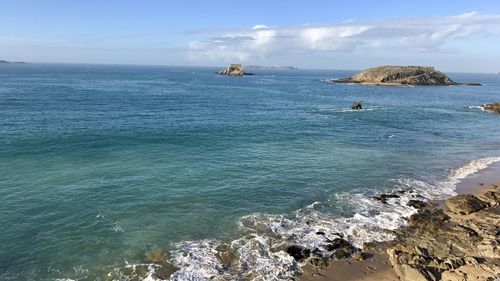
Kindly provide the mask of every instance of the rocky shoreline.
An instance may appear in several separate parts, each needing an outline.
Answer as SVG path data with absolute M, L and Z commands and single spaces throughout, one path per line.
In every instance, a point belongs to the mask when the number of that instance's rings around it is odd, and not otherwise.
M 299 279 L 303 281 L 318 280 L 393 280 L 416 281 L 442 280 L 457 281 L 479 280 L 483 281 L 500 279 L 500 254 L 498 249 L 500 230 L 500 188 L 498 184 L 492 184 L 477 195 L 467 194 L 457 195 L 443 202 L 426 202 L 414 200 L 408 203 L 419 209 L 417 213 L 408 218 L 408 226 L 394 231 L 396 237 L 393 241 L 382 243 L 366 243 L 362 249 L 354 249 L 341 244 L 340 254 L 336 254 L 331 261 L 324 261 L 320 264 L 312 262 L 304 268 L 304 275 Z M 375 256 L 382 260 L 377 266 L 366 266 Z M 386 196 L 378 196 L 375 200 L 384 201 Z M 364 274 L 360 276 L 359 267 Z

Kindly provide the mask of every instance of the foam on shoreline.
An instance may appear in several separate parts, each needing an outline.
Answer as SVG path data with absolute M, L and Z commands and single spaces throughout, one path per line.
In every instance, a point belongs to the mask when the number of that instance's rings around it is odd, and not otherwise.
M 285 252 L 288 246 L 295 245 L 308 249 L 324 257 L 329 257 L 334 253 L 324 246 L 336 238 L 343 238 L 355 246 L 361 248 L 365 242 L 390 240 L 394 238 L 391 231 L 406 225 L 406 218 L 417 212 L 415 208 L 407 205 L 410 200 L 430 201 L 446 199 L 456 194 L 455 187 L 461 180 L 486 168 L 493 163 L 500 161 L 500 157 L 489 157 L 471 161 L 463 166 L 453 169 L 447 177 L 440 181 L 431 183 L 413 179 L 394 179 L 394 189 L 387 193 L 393 195 L 383 203 L 372 198 L 378 194 L 354 193 L 333 194 L 339 199 L 350 203 L 356 212 L 350 217 L 340 217 L 320 211 L 327 202 L 316 202 L 289 215 L 278 215 L 259 213 L 250 214 L 241 218 L 239 222 L 242 237 L 230 243 L 231 254 L 229 260 L 222 261 L 219 246 L 224 243 L 215 240 L 185 241 L 175 244 L 175 249 L 169 262 L 179 268 L 168 280 L 176 281 L 181 280 L 289 280 L 300 275 L 302 271 L 301 265 Z M 153 274 L 156 267 L 153 266 L 147 280 L 156 280 Z

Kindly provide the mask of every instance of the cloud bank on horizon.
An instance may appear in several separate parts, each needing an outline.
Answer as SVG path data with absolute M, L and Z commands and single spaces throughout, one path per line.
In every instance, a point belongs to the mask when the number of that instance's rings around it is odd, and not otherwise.
M 500 14 L 488 15 L 475 12 L 470 12 L 452 16 L 430 17 L 407 18 L 361 22 L 351 21 L 327 25 L 309 25 L 286 27 L 270 27 L 263 24 L 257 24 L 253 28 L 237 30 L 211 30 L 203 32 L 197 32 L 207 37 L 189 42 L 188 58 L 191 60 L 234 61 L 246 62 L 251 61 L 263 61 L 274 56 L 331 53 L 412 53 L 416 54 L 433 53 L 454 53 L 458 54 L 462 51 L 460 43 L 477 38 L 500 38 Z

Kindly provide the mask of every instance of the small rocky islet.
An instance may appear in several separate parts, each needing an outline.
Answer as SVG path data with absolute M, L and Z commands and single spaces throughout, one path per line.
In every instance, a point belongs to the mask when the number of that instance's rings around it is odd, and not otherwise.
M 215 74 L 230 76 L 240 76 L 249 75 L 253 75 L 255 74 L 246 72 L 241 64 L 232 64 L 226 68 L 219 71 Z
M 500 102 L 494 102 L 496 103 L 484 104 L 480 107 L 484 110 L 500 114 Z
M 379 66 L 381 67 L 370 68 L 350 77 L 333 80 L 328 80 L 328 82 L 339 83 L 350 83 L 372 85 L 403 86 L 445 86 L 458 85 L 481 86 L 481 83 L 459 83 L 452 80 L 446 75 L 443 73 L 434 69 L 434 67 L 416 66 Z

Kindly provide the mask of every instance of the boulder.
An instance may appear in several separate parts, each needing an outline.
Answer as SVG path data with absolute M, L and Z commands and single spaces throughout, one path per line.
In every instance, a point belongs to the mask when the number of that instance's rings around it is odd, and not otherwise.
M 323 246 L 327 251 L 333 251 L 333 256 L 337 259 L 344 259 L 349 257 L 356 251 L 355 247 L 345 240 L 341 238 L 334 238 L 330 243 Z
M 458 195 L 451 198 L 446 201 L 446 205 L 450 211 L 455 213 L 465 215 L 473 213 L 478 211 L 487 207 L 486 203 L 480 200 L 476 196 L 469 194 L 465 195 Z
M 295 259 L 295 260 L 300 262 L 306 259 L 310 256 L 311 252 L 310 250 L 305 248 L 301 246 L 295 245 L 291 245 L 293 246 L 289 246 L 286 250 L 287 253 Z
M 399 198 L 400 196 L 396 194 L 380 194 L 382 195 L 374 196 L 371 198 L 377 201 L 379 201 L 385 204 L 387 204 L 387 200 L 393 198 Z
M 416 209 L 420 209 L 425 208 L 428 204 L 425 202 L 418 200 L 409 200 L 407 204 L 405 205 L 412 207 Z

